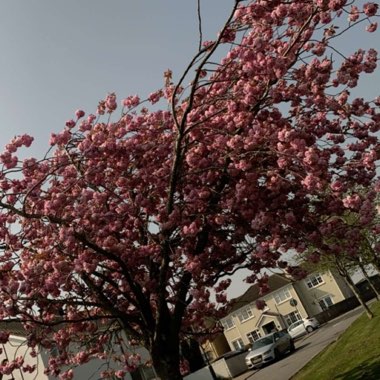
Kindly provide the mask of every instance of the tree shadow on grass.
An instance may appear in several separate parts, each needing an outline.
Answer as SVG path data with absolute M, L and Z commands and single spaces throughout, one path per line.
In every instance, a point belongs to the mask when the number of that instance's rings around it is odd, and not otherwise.
M 338 374 L 333 378 L 336 380 L 376 380 L 380 379 L 380 358 L 377 357 L 375 362 L 373 362 L 373 358 L 366 361 L 362 363 L 356 367 L 350 370 L 340 374 Z

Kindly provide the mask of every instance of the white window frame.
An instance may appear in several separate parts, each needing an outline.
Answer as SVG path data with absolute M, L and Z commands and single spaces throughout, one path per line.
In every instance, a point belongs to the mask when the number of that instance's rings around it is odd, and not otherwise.
M 247 339 L 248 339 L 250 343 L 252 343 L 257 340 L 261 338 L 261 334 L 259 330 L 260 329 L 256 329 L 247 334 Z M 254 334 L 255 334 L 255 336 L 251 335 Z
M 253 311 L 252 311 L 251 307 L 247 307 L 243 309 L 241 309 L 238 313 L 237 311 L 237 316 L 240 322 L 241 323 L 242 323 L 254 317 Z
M 320 273 L 316 273 L 316 274 L 309 276 L 305 281 L 308 288 L 311 289 L 315 288 L 325 283 L 321 274 Z
M 322 311 L 327 310 L 330 306 L 334 305 L 333 296 L 330 294 L 328 294 L 318 299 L 318 304 L 322 310 Z M 331 304 L 329 304 L 325 301 L 328 297 L 329 300 L 330 298 Z M 322 302 L 324 306 L 321 305 Z
M 296 311 L 292 311 L 292 312 L 285 315 L 284 316 L 285 321 L 286 321 L 288 327 L 292 324 L 300 320 L 302 320 L 302 316 L 300 314 L 298 310 Z
M 282 303 L 292 298 L 292 296 L 289 289 L 287 288 L 286 288 L 276 292 L 274 295 L 274 299 L 277 305 Z
M 242 339 L 243 338 L 237 338 L 233 340 L 232 339 L 231 344 L 232 346 L 234 351 L 238 351 L 245 348 L 245 345 Z M 235 344 L 235 343 L 237 343 L 236 347 Z
M 225 317 L 221 322 L 223 327 L 225 331 L 227 331 L 235 327 L 235 325 L 234 321 L 232 317 Z

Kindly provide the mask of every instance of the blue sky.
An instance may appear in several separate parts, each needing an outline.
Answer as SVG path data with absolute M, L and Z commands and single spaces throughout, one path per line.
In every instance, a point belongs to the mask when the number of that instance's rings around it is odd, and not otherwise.
M 95 111 L 98 102 L 109 92 L 116 92 L 120 99 L 132 94 L 138 94 L 143 98 L 163 85 L 163 73 L 168 67 L 173 70 L 174 80 L 178 78 L 196 51 L 198 42 L 197 0 L 110 0 L 64 0 L 15 0 L 0 3 L 0 150 L 14 135 L 28 133 L 36 138 L 29 154 L 42 157 L 47 150 L 50 133 L 61 131 L 66 120 L 72 118 L 76 109 L 81 108 L 90 113 Z M 202 0 L 203 31 L 205 39 L 213 39 L 228 16 L 234 0 Z M 348 53 L 354 42 L 366 46 L 380 47 L 378 34 L 358 33 L 350 33 L 342 44 L 342 50 Z M 379 76 L 366 78 L 360 91 L 364 94 L 374 96 L 379 87 Z M 236 280 L 230 296 L 240 295 L 240 280 Z
M 138 93 L 143 98 L 163 85 L 163 72 L 169 67 L 178 76 L 196 51 L 198 41 L 196 17 L 196 1 L 188 0 L 141 0 L 137 1 L 119 0 L 106 1 L 94 0 L 69 0 L 61 1 L 43 0 L 29 1 L 2 1 L 0 8 L 0 113 L 1 147 L 16 134 L 29 133 L 36 138 L 34 151 L 45 151 L 50 133 L 61 130 L 66 120 L 72 117 L 76 108 L 82 108 L 89 112 L 94 112 L 98 102 L 109 92 L 116 92 L 120 99 L 128 95 Z M 204 1 L 203 17 L 207 24 L 205 35 L 213 38 L 227 15 L 232 2 L 228 0 Z

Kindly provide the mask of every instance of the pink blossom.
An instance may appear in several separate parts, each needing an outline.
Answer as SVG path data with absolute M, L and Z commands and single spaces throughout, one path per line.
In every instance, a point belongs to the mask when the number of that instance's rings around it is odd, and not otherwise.
M 197 258 L 195 258 L 193 259 L 188 261 L 185 266 L 187 271 L 188 271 L 195 274 L 198 273 L 200 273 L 201 269 L 201 264 Z
M 71 120 L 66 121 L 65 125 L 69 128 L 71 128 L 75 127 L 76 123 L 75 121 L 71 119 Z
M 323 43 L 317 43 L 311 52 L 317 56 L 322 56 L 324 53 L 326 49 L 326 45 Z
M 8 341 L 9 337 L 9 333 L 5 331 L 0 331 L 0 343 L 2 344 L 6 344 Z
M 124 378 L 126 374 L 126 372 L 122 370 L 119 370 L 115 372 L 115 376 L 120 379 L 124 379 Z
M 365 5 L 364 3 L 363 10 L 367 17 L 375 16 L 377 12 L 378 6 L 378 4 L 374 3 L 366 3 Z
M 85 112 L 83 110 L 79 109 L 75 112 L 75 114 L 77 118 L 78 119 L 83 117 L 84 115 L 85 117 Z
M 322 184 L 317 177 L 311 174 L 308 174 L 302 181 L 302 182 L 306 189 L 313 191 L 315 190 L 319 190 L 322 188 Z
M 346 208 L 357 209 L 360 207 L 361 203 L 361 199 L 359 195 L 357 194 L 352 194 L 354 195 L 349 195 L 343 199 L 343 204 Z
M 90 124 L 94 122 L 96 119 L 97 118 L 96 115 L 92 114 L 90 114 L 87 118 L 88 123 L 90 123 Z
M 204 41 L 202 44 L 204 48 L 209 48 L 214 45 L 215 42 L 213 41 Z
M 149 101 L 153 104 L 157 103 L 163 95 L 162 91 L 160 90 L 157 91 L 150 94 L 148 100 L 149 98 Z
M 74 360 L 74 362 L 80 365 L 85 363 L 89 361 L 89 356 L 87 352 L 79 352 L 75 357 L 73 360 Z
M 331 189 L 334 191 L 339 192 L 343 191 L 344 187 L 343 183 L 340 181 L 336 181 L 331 184 Z
M 259 299 L 255 301 L 256 305 L 256 308 L 259 310 L 265 310 L 263 309 L 267 306 L 265 301 L 260 299 Z
M 130 108 L 138 106 L 140 102 L 140 98 L 136 95 L 134 96 L 130 96 L 122 101 L 123 106 Z
M 285 219 L 288 225 L 292 225 L 296 222 L 296 218 L 293 212 L 288 212 L 287 214 L 286 212 Z
M 357 6 L 351 6 L 350 16 L 349 17 L 349 21 L 353 22 L 357 21 L 360 16 L 360 14 L 359 10 Z
M 189 363 L 186 359 L 182 359 L 184 360 L 181 360 L 180 365 L 180 371 L 182 376 L 187 375 L 189 373 L 190 369 Z
M 199 230 L 199 226 L 197 222 L 192 222 L 190 225 L 186 226 L 183 227 L 183 231 L 184 235 L 187 235 L 192 236 L 196 235 Z
M 23 372 L 28 373 L 32 373 L 36 370 L 37 366 L 34 364 L 35 365 L 31 365 L 27 364 L 22 367 Z
M 216 302 L 221 303 L 222 303 L 222 304 L 227 302 L 227 295 L 224 293 L 219 293 L 215 295 Z
M 64 372 L 59 376 L 59 379 L 61 380 L 70 380 L 74 378 L 74 373 L 72 369 L 69 370 Z
M 366 27 L 366 31 L 370 32 L 371 33 L 377 30 L 377 22 L 373 23 L 372 23 Z
M 113 93 L 109 93 L 111 94 L 108 94 L 105 100 L 104 105 L 107 110 L 108 113 L 112 113 L 117 108 L 116 95 Z

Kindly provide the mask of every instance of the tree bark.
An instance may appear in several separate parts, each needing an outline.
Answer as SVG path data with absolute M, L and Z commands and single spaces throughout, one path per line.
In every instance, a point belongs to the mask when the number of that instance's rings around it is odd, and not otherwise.
M 161 350 L 157 348 L 151 352 L 153 363 L 154 368 L 160 380 L 182 380 L 183 378 L 180 372 L 179 363 L 179 358 L 172 357 L 168 352 L 161 352 L 163 351 L 168 351 L 164 349 Z
M 363 275 L 367 281 L 369 285 L 372 289 L 375 294 L 376 299 L 379 300 L 380 298 L 380 294 L 376 287 L 375 287 L 368 274 L 363 264 L 361 262 L 359 265 L 363 274 Z
M 179 344 L 179 340 L 175 338 L 170 338 L 169 334 L 165 334 L 164 337 L 162 333 L 160 337 L 155 339 L 151 348 L 150 351 L 154 368 L 160 380 L 182 380 L 183 378 L 180 371 L 180 361 Z
M 380 258 L 375 255 L 374 255 L 372 263 L 373 265 L 380 274 Z
M 348 285 L 354 294 L 357 299 L 364 309 L 369 319 L 372 319 L 374 316 L 372 312 L 369 308 L 366 303 L 363 299 L 360 293 L 355 285 L 349 275 L 345 276 L 344 276 Z
M 194 372 L 200 369 L 205 366 L 205 362 L 202 355 L 200 348 L 200 345 L 194 339 L 190 338 L 185 340 L 181 343 L 181 352 L 184 359 L 185 359 L 189 362 L 189 366 L 190 372 Z

